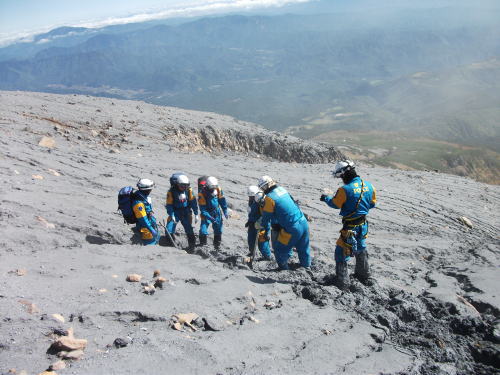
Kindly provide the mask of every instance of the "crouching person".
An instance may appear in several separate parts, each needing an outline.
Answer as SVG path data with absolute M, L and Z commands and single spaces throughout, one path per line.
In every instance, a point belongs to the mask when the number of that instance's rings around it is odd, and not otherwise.
M 280 186 L 269 176 L 263 176 L 259 181 L 258 186 L 265 194 L 262 212 L 262 226 L 268 234 L 271 227 L 271 223 L 279 224 L 280 230 L 276 241 L 273 245 L 275 256 L 279 269 L 289 269 L 288 262 L 293 253 L 293 248 L 297 249 L 300 264 L 302 267 L 309 268 L 311 264 L 310 248 L 309 243 L 309 228 L 307 220 L 299 207 L 286 190 Z
M 141 240 L 144 245 L 153 245 L 158 243 L 160 234 L 159 233 L 156 219 L 153 214 L 152 203 L 151 199 L 149 196 L 154 186 L 154 181 L 147 179 L 140 179 L 137 184 L 138 189 L 134 194 L 132 207 L 134 215 L 137 220 L 136 225 L 136 230 L 141 234 Z

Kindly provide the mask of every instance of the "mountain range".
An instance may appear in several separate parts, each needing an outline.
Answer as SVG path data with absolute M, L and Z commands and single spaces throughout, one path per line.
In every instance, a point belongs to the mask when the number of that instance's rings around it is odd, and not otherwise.
M 60 28 L 36 37 L 32 42 L 19 43 L 0 49 L 0 89 L 41 91 L 57 93 L 76 93 L 144 100 L 150 103 L 219 112 L 308 138 L 335 131 L 388 131 L 476 147 L 485 147 L 494 152 L 493 168 L 499 168 L 500 112 L 497 105 L 499 97 L 500 7 L 488 2 L 480 7 L 461 2 L 454 6 L 447 2 L 425 2 L 411 6 L 406 2 L 381 6 L 369 1 L 318 1 L 286 8 L 290 13 L 259 15 L 231 15 L 201 18 L 190 21 L 172 20 L 113 26 L 100 29 Z

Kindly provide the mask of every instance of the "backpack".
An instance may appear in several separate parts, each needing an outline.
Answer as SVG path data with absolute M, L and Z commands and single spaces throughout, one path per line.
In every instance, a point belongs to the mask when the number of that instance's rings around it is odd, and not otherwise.
M 133 187 L 129 186 L 121 188 L 118 194 L 118 210 L 120 210 L 123 216 L 125 222 L 129 224 L 133 224 L 137 222 L 137 220 L 133 212 L 132 205 L 133 205 L 134 193 L 135 193 Z
M 198 193 L 203 192 L 205 192 L 204 191 L 206 187 L 206 182 L 209 176 L 201 176 L 200 178 L 199 176 L 197 183 L 198 181 Z

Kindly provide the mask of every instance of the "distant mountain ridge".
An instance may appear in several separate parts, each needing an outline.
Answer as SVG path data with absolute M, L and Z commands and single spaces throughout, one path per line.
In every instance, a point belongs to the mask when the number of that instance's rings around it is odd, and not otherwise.
M 314 13 L 269 15 L 233 15 L 203 18 L 184 23 L 162 22 L 113 26 L 99 30 L 62 28 L 40 36 L 36 42 L 0 49 L 0 89 L 45 91 L 55 93 L 74 93 L 142 100 L 156 104 L 223 113 L 277 130 L 292 129 L 294 134 L 307 138 L 337 130 L 411 132 L 419 136 L 475 146 L 486 146 L 498 153 L 500 112 L 497 105 L 499 97 L 500 8 L 464 6 L 429 7 L 423 3 L 410 8 L 402 6 L 377 7 L 374 1 L 343 2 L 336 12 L 321 14 Z M 332 2 L 319 1 L 300 5 L 305 9 L 332 9 Z

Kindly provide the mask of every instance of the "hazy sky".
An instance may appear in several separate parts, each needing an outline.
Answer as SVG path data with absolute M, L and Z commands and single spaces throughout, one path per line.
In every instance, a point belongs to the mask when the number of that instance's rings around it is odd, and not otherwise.
M 86 0 L 82 1 L 68 0 L 0 0 L 0 42 L 20 37 L 27 37 L 36 32 L 44 32 L 56 27 L 65 25 L 74 26 L 97 27 L 113 24 L 162 18 L 208 14 L 227 11 L 254 9 L 261 7 L 278 6 L 293 3 L 307 2 L 312 0 L 162 0 Z

